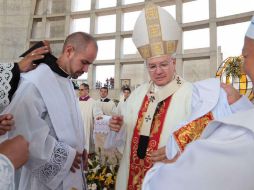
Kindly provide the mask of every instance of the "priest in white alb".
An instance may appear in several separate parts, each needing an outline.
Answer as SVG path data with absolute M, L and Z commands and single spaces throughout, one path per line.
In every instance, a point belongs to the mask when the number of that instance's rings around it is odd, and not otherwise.
M 2 114 L 2 112 L 5 108 L 10 102 L 18 86 L 20 78 L 20 73 L 29 71 L 35 68 L 34 61 L 44 58 L 44 54 L 49 53 L 49 47 L 46 46 L 35 49 L 21 60 L 17 63 L 0 63 L 0 143 L 0 189 L 9 190 L 14 190 L 15 188 L 14 180 L 15 170 L 21 167 L 28 159 L 29 154 L 28 149 L 29 144 L 24 137 L 19 135 L 11 139 L 6 140 L 6 133 L 14 128 L 14 124 L 15 122 L 13 116 L 10 114 Z M 45 41 L 45 45 L 47 45 Z
M 68 36 L 65 41 L 62 52 L 58 59 L 50 55 L 45 63 L 40 65 L 34 70 L 22 76 L 20 84 L 15 94 L 11 103 L 5 111 L 14 115 L 17 125 L 7 136 L 11 137 L 21 133 L 29 142 L 29 159 L 22 169 L 18 188 L 20 190 L 81 190 L 86 189 L 86 186 L 83 171 L 83 165 L 85 158 L 83 124 L 78 103 L 70 77 L 76 78 L 88 70 L 89 65 L 95 60 L 98 48 L 95 39 L 88 34 L 81 32 L 76 32 Z
M 103 119 L 103 114 L 102 110 L 98 107 L 96 106 L 96 102 L 93 98 L 89 96 L 89 85 L 85 83 L 81 83 L 79 87 L 79 104 L 81 111 L 82 119 L 83 117 L 84 127 L 85 142 L 86 149 L 88 153 L 94 153 L 95 149 L 94 138 L 94 126 L 95 120 Z

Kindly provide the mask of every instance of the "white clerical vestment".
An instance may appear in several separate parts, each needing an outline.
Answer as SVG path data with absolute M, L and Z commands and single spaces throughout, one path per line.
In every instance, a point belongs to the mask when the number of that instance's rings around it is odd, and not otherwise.
M 254 109 L 247 111 L 242 111 L 254 107 L 245 96 L 231 106 L 229 111 L 225 103 L 219 99 L 215 107 L 210 107 L 203 106 L 204 102 L 197 101 L 193 105 L 193 113 L 189 119 L 173 129 L 177 130 L 191 121 L 212 110 L 213 115 L 216 120 L 210 123 L 203 131 L 201 138 L 188 144 L 185 149 L 175 163 L 168 164 L 158 163 L 148 172 L 145 178 L 142 189 L 147 190 L 163 189 L 182 190 L 186 189 L 193 190 L 226 190 L 224 189 L 237 190 L 241 189 L 250 190 L 254 189 L 253 174 L 254 162 L 253 158 L 254 154 L 253 150 L 254 146 L 253 121 Z M 179 148 L 171 134 L 167 146 L 167 157 L 172 160 Z M 202 96 L 201 100 L 206 97 L 211 97 L 211 93 L 198 84 L 196 90 Z M 235 114 L 229 114 L 231 113 L 240 112 Z
M 9 98 L 9 94 L 11 90 L 12 87 L 10 83 L 12 79 L 14 74 L 18 75 L 18 77 L 19 78 L 19 72 L 18 74 L 13 72 L 13 69 L 15 65 L 12 63 L 0 63 L 0 114 L 4 109 L 10 102 Z M 9 190 L 14 190 L 15 187 L 14 182 L 14 169 L 13 165 L 9 159 L 4 155 L 0 153 L 0 189 Z M 4 136 L 0 136 L 0 142 L 1 142 L 7 138 Z M 19 79 L 16 81 L 18 82 L 20 80 Z
M 5 155 L 1 154 L 0 155 L 0 189 L 3 190 L 13 190 L 15 189 L 14 180 L 14 168 L 12 164 L 8 158 Z
M 114 132 L 110 131 L 106 144 L 107 147 L 111 146 L 117 145 L 118 150 L 123 153 L 118 172 L 116 186 L 116 190 L 126 190 L 129 176 L 130 158 L 132 138 L 135 127 L 138 117 L 139 111 L 142 105 L 143 101 L 151 86 L 150 82 L 142 85 L 133 92 L 128 99 L 123 107 L 124 109 L 120 111 L 124 118 L 124 124 L 121 130 L 118 134 Z M 180 122 L 188 117 L 190 113 L 190 108 L 192 89 L 192 85 L 186 81 L 172 96 L 169 107 L 166 114 L 164 123 L 162 131 L 160 137 L 158 148 L 165 146 L 169 136 L 172 130 L 173 126 L 175 126 Z M 111 141 L 113 143 L 107 143 Z
M 4 109 L 8 104 L 9 104 L 14 93 L 18 85 L 20 76 L 20 72 L 18 64 L 12 63 L 0 63 L 0 114 Z
M 192 84 L 185 82 L 183 86 L 173 94 L 171 102 L 168 110 L 166 116 L 165 121 L 161 135 L 159 147 L 158 148 L 166 146 L 173 133 L 181 123 L 193 117 L 193 114 L 200 117 L 213 109 L 213 116 L 216 118 L 222 116 L 226 116 L 232 113 L 227 101 L 227 96 L 223 89 L 220 88 L 220 84 L 219 80 L 215 79 L 209 79 L 207 80 Z M 126 184 L 128 179 L 129 161 L 131 138 L 133 133 L 133 129 L 135 125 L 137 118 L 138 112 L 144 96 L 147 91 L 148 86 L 143 85 L 132 93 L 127 102 L 125 110 L 121 110 L 124 116 L 125 127 L 124 125 L 118 135 L 112 135 L 113 133 L 108 136 L 112 139 L 108 139 L 108 141 L 113 142 L 112 138 L 115 139 L 115 145 L 118 145 L 118 149 L 123 151 L 123 159 L 122 159 L 117 179 L 117 183 L 116 190 L 126 190 Z M 172 149 L 170 153 L 167 152 L 167 154 L 174 154 L 178 151 L 177 146 L 171 146 Z M 208 111 L 206 113 L 199 111 L 200 109 L 204 111 L 204 110 Z M 117 137 L 121 135 L 121 138 Z M 122 138 L 125 136 L 127 138 Z
M 22 169 L 18 190 L 26 190 L 30 189 L 43 190 L 69 190 L 74 189 L 83 190 L 83 180 L 81 170 L 77 170 L 74 174 L 70 170 L 77 150 L 82 153 L 84 149 L 83 125 L 79 106 L 75 96 L 73 86 L 70 80 L 52 72 L 48 65 L 40 64 L 36 69 L 23 75 L 20 85 L 14 96 L 12 101 L 5 111 L 14 115 L 16 125 L 15 129 L 9 132 L 8 136 L 11 137 L 21 134 L 29 141 L 29 159 Z
M 101 101 L 101 99 L 97 99 L 99 100 L 96 100 L 96 107 L 97 105 L 98 109 L 101 109 L 104 115 L 109 115 L 109 116 L 113 115 L 116 108 L 116 107 L 115 103 L 111 100 L 106 102 Z
M 96 117 L 101 116 L 103 115 L 102 111 L 96 107 L 96 101 L 92 98 L 90 96 L 88 100 L 80 100 L 79 103 L 84 124 L 85 144 L 86 149 L 88 153 L 91 153 L 95 151 L 93 136 L 94 124 L 94 119 L 95 121 Z

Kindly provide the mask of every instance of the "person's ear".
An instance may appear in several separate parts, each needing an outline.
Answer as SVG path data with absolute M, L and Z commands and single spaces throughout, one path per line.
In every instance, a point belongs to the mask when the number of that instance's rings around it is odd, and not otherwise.
M 173 65 L 176 66 L 176 59 L 173 59 Z
M 73 46 L 69 45 L 67 45 L 64 50 L 64 54 L 65 53 L 67 57 L 70 57 L 74 54 L 75 50 Z

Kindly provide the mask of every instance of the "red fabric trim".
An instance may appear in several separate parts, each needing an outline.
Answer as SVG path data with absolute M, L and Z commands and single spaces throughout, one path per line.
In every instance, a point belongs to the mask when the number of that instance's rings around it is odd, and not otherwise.
M 144 177 L 146 173 L 153 165 L 152 161 L 151 160 L 151 152 L 158 149 L 159 141 L 160 143 L 160 138 L 164 123 L 166 114 L 170 103 L 171 97 L 171 96 L 166 99 L 160 103 L 159 108 L 155 113 L 153 120 L 151 129 L 149 142 L 145 158 L 141 159 L 137 156 L 137 152 L 139 140 L 139 134 L 145 114 L 147 110 L 149 103 L 147 95 L 144 99 L 144 100 L 138 115 L 138 119 L 134 131 L 132 139 L 131 147 L 130 162 L 129 174 L 128 185 L 128 190 L 140 190 Z

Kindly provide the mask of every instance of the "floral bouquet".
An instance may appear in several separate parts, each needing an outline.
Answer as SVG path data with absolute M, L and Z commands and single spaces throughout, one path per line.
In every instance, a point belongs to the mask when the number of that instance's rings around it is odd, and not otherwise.
M 110 164 L 107 162 L 107 158 L 103 161 L 100 155 L 93 153 L 94 154 L 90 154 L 88 158 L 88 170 L 86 173 L 87 182 L 88 188 L 90 190 L 114 190 L 115 182 L 118 169 L 119 166 L 118 163 L 113 165 L 114 164 Z

